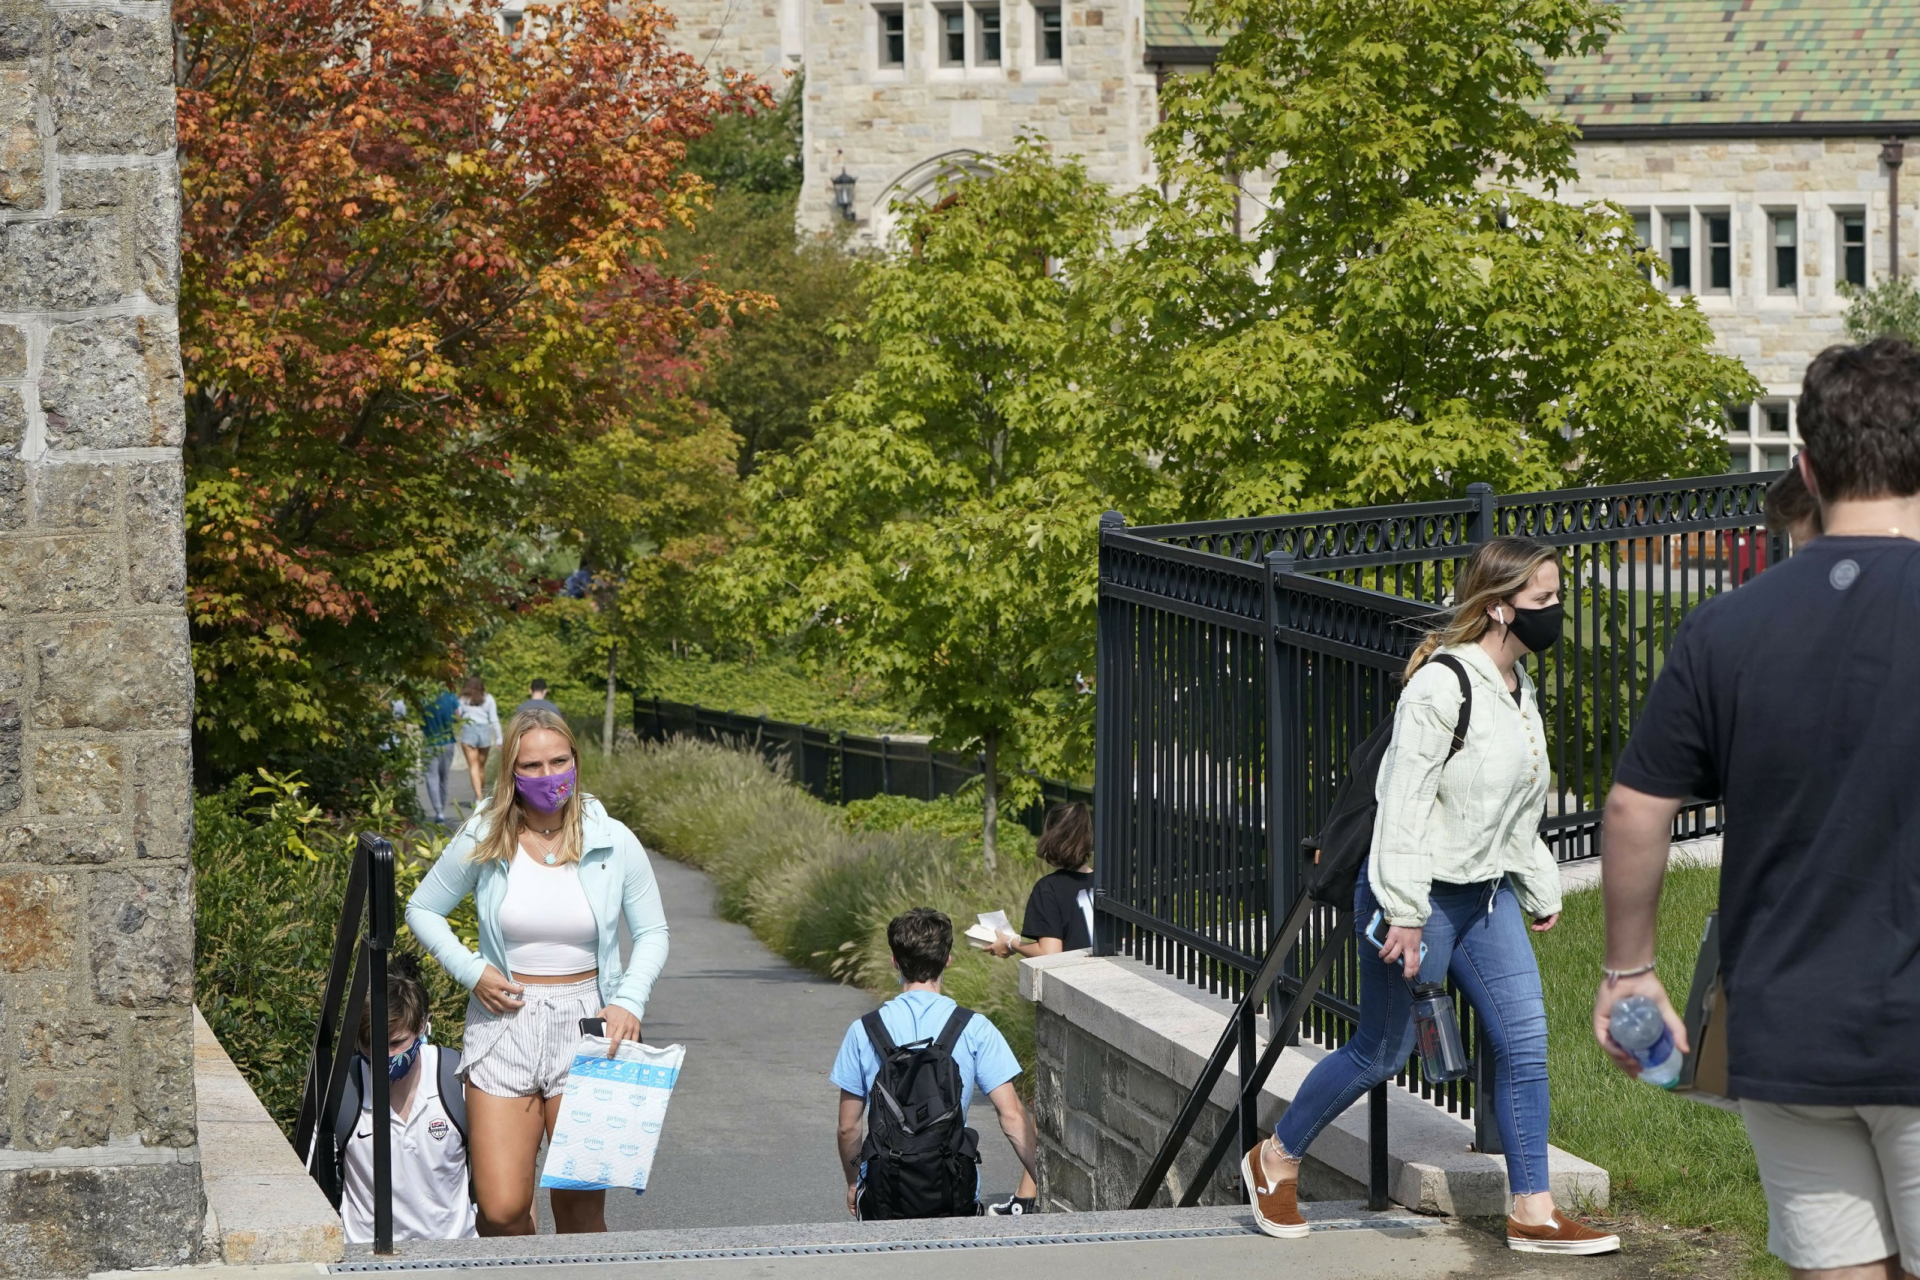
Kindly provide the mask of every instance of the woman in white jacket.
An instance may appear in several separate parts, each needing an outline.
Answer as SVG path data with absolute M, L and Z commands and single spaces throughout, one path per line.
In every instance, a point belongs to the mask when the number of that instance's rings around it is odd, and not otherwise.
M 1268 1140 L 1246 1154 L 1243 1172 L 1262 1231 L 1285 1239 L 1308 1234 L 1294 1199 L 1300 1159 L 1324 1127 L 1375 1086 L 1399 1072 L 1414 1049 L 1411 982 L 1453 980 L 1479 1015 L 1494 1052 L 1494 1085 L 1485 1099 L 1503 1138 L 1512 1201 L 1507 1230 L 1510 1249 L 1531 1252 L 1587 1254 L 1617 1250 L 1619 1239 L 1565 1218 L 1555 1207 L 1548 1183 L 1546 1023 L 1542 986 L 1522 913 L 1539 933 L 1552 928 L 1562 907 L 1558 866 L 1538 832 L 1551 774 L 1545 733 L 1523 657 L 1553 646 L 1561 631 L 1560 571 L 1553 548 L 1530 539 L 1505 537 L 1480 545 L 1463 569 L 1447 620 L 1420 645 L 1411 660 L 1376 787 L 1378 810 L 1367 871 L 1355 886 L 1354 925 L 1360 935 L 1379 913 L 1384 946 L 1360 941 L 1360 1021 L 1354 1037 L 1315 1066 Z M 1472 691 L 1472 713 L 1461 749 L 1451 752 L 1464 697 L 1458 673 L 1428 658 L 1447 653 L 1463 666 Z

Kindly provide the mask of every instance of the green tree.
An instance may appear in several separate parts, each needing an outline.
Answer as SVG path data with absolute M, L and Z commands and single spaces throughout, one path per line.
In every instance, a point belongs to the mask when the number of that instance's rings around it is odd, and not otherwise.
M 1547 88 L 1540 61 L 1595 52 L 1620 20 L 1601 0 L 1200 0 L 1195 18 L 1229 34 L 1212 74 L 1170 79 L 1150 147 L 1166 186 L 1137 193 L 1127 212 L 1136 234 L 1102 289 L 1117 446 L 1156 465 L 1136 470 L 1124 499 L 1131 513 L 1188 517 L 1233 515 L 1311 505 L 1438 498 L 1483 478 L 1503 487 L 1539 487 L 1703 472 L 1720 466 L 1722 406 L 1753 394 L 1753 382 L 1736 360 L 1711 354 L 1712 332 L 1691 299 L 1675 305 L 1648 278 L 1658 264 L 1636 248 L 1629 221 L 1613 206 L 1562 204 L 1548 197 L 1572 172 L 1574 130 L 1536 109 Z M 1241 174 L 1269 174 L 1271 191 L 1248 181 Z
M 1850 300 L 1844 323 L 1848 336 L 1858 342 L 1865 342 L 1881 336 L 1897 336 L 1920 344 L 1920 292 L 1909 277 L 1893 277 L 1864 290 L 1848 286 L 1842 289 Z
M 877 267 L 867 285 L 862 336 L 876 351 L 874 368 L 818 408 L 812 437 L 786 455 L 766 456 L 749 489 L 762 535 L 736 559 L 735 570 L 771 605 L 769 622 L 778 630 L 804 630 L 809 643 L 841 654 L 854 670 L 878 676 L 950 746 L 980 746 L 986 758 L 983 858 L 995 865 L 997 812 L 1004 788 L 1018 800 L 1032 793 L 1025 770 L 1061 768 L 1073 742 L 1084 741 L 1084 700 L 1073 691 L 1075 673 L 1090 670 L 1093 540 L 1102 503 L 1098 440 L 1083 427 L 1095 417 L 1096 389 L 1075 380 L 1081 302 L 1076 285 L 1113 233 L 1110 198 L 1077 164 L 1055 164 L 1035 143 L 1023 142 L 988 176 L 949 189 L 938 204 L 901 207 L 906 253 Z

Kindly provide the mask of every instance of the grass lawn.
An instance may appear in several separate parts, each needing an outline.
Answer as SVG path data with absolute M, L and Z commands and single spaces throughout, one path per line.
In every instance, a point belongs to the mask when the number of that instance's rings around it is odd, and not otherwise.
M 1598 888 L 1568 894 L 1561 924 L 1546 935 L 1533 935 L 1544 981 L 1549 1027 L 1549 1070 L 1552 1106 L 1551 1142 L 1610 1171 L 1615 1208 L 1661 1224 L 1726 1232 L 1733 1248 L 1744 1252 L 1752 1276 L 1782 1276 L 1786 1270 L 1765 1253 L 1767 1214 L 1753 1153 L 1739 1117 L 1635 1081 L 1616 1070 L 1592 1041 L 1591 1012 L 1603 956 L 1602 905 Z M 1717 868 L 1676 868 L 1668 874 L 1662 903 L 1658 967 L 1677 1006 L 1684 1003 L 1704 920 L 1719 900 Z

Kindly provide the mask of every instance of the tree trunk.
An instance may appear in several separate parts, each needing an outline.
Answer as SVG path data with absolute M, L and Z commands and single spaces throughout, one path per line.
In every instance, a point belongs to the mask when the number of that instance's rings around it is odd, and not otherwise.
M 997 851 L 996 847 L 998 808 L 997 761 L 998 731 L 989 731 L 984 736 L 984 772 L 983 861 L 987 872 L 993 872 L 997 865 Z
M 615 721 L 616 681 L 618 646 L 610 647 L 607 667 L 603 726 L 603 755 L 610 758 L 614 752 Z

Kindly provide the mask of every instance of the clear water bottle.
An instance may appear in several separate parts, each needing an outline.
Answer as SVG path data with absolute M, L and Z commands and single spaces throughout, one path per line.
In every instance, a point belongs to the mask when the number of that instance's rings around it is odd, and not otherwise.
M 1471 1068 L 1461 1038 L 1458 1021 L 1452 1000 L 1441 983 L 1415 983 L 1412 989 L 1414 1000 L 1412 1008 L 1416 1031 L 1416 1046 L 1421 1058 L 1423 1074 L 1429 1083 L 1440 1084 L 1463 1078 Z
M 1611 1007 L 1609 1028 L 1611 1036 L 1618 1045 L 1632 1053 L 1641 1065 L 1640 1080 L 1666 1089 L 1672 1089 L 1678 1080 L 1682 1058 L 1657 1005 L 1649 997 L 1636 995 L 1621 999 Z

